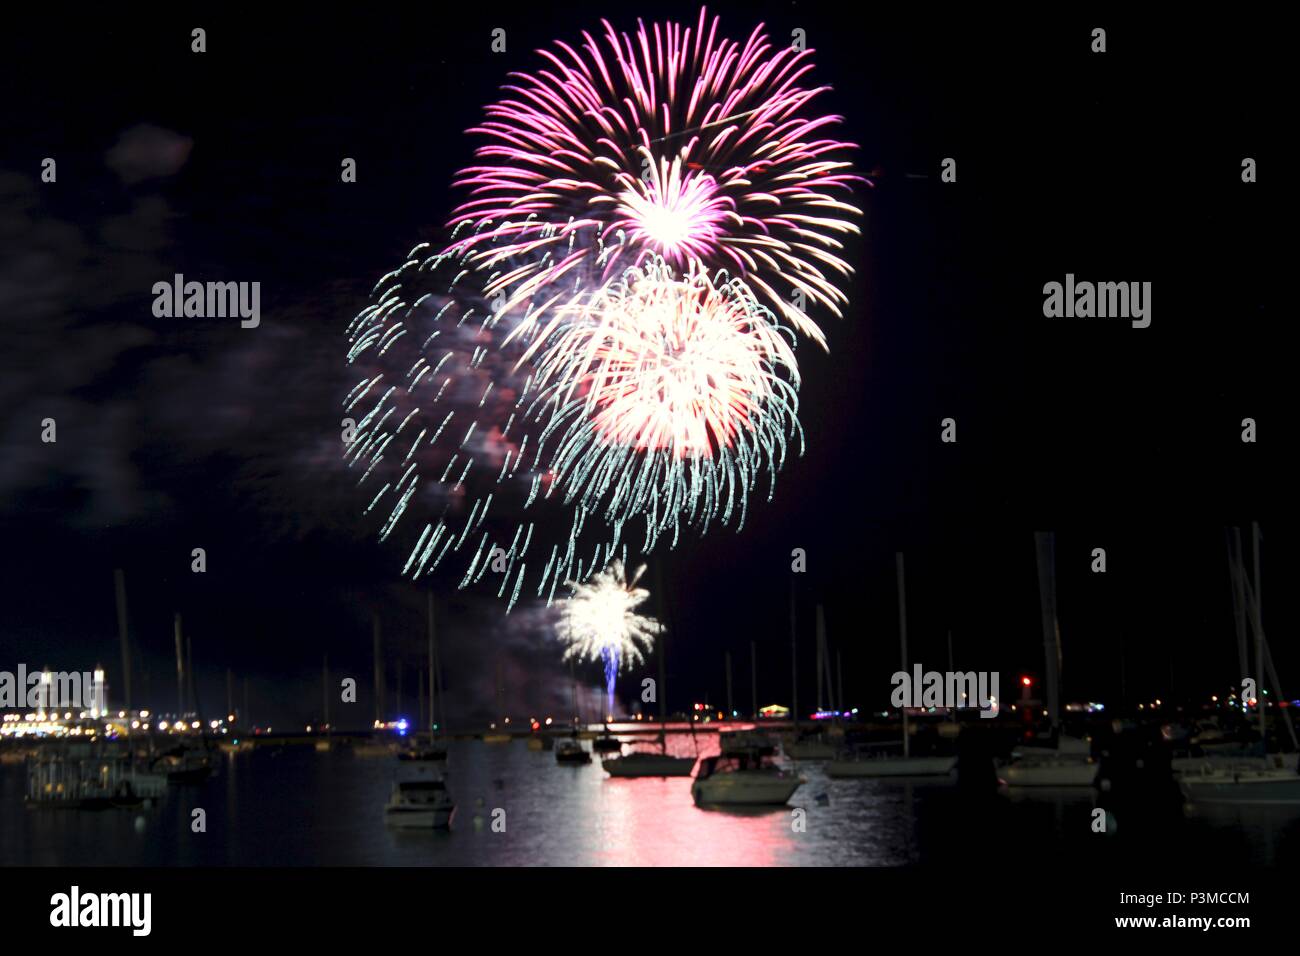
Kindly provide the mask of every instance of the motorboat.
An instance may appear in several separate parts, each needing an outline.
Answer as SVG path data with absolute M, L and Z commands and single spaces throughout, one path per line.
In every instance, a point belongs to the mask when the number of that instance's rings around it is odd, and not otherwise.
M 701 759 L 692 788 L 692 796 L 697 806 L 777 806 L 785 804 L 805 780 L 795 774 L 779 768 L 767 758 L 748 754 L 739 756 L 716 756 Z
M 392 827 L 407 829 L 444 829 L 450 826 L 455 810 L 455 803 L 447 788 L 445 779 L 439 775 L 425 778 L 396 781 L 385 809 L 385 822 Z

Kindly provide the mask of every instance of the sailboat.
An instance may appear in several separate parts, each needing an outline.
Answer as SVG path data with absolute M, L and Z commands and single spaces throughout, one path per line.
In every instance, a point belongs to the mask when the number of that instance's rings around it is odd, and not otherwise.
M 838 745 L 832 738 L 833 731 L 839 731 L 842 737 L 842 729 L 837 726 L 831 731 L 818 731 L 810 733 L 794 732 L 783 741 L 782 748 L 787 758 L 797 761 L 831 760 L 836 757 L 839 749 Z M 816 608 L 817 698 L 817 710 L 819 714 L 824 713 L 822 687 L 829 686 L 829 655 L 826 641 L 824 609 L 819 603 Z M 833 700 L 831 709 L 838 717 L 844 703 L 841 699 L 837 708 Z M 833 687 L 829 693 L 834 697 Z
M 1009 787 L 1038 787 L 1057 788 L 1090 787 L 1095 783 L 1099 767 L 1092 757 L 1090 740 L 1067 737 L 1061 734 L 1059 693 L 1060 688 L 1061 646 L 1056 604 L 1054 532 L 1035 532 L 1046 665 L 1047 700 L 1053 743 L 1047 746 L 1024 745 L 1013 750 L 1011 762 L 998 770 L 999 778 Z
M 437 719 L 437 704 L 441 702 L 441 695 L 436 692 L 441 683 L 441 669 L 438 657 L 436 633 L 434 617 L 434 598 L 432 592 L 428 592 L 427 601 L 429 709 L 429 744 L 421 745 L 414 739 L 411 745 L 398 753 L 398 760 L 424 762 L 445 762 L 447 758 L 447 746 L 439 737 L 439 723 Z
M 878 756 L 860 753 L 846 759 L 836 759 L 826 764 L 826 774 L 832 778 L 943 776 L 951 774 L 956 765 L 956 756 L 912 756 L 910 752 L 910 728 L 907 709 L 902 708 L 902 744 L 903 756 Z M 902 552 L 896 554 L 901 654 L 903 670 L 908 671 L 904 561 Z
M 507 744 L 513 740 L 513 735 L 500 729 L 495 722 L 490 725 L 490 731 L 481 735 L 481 739 L 484 743 L 493 744 Z M 502 714 L 504 709 L 503 698 L 504 694 L 502 664 L 501 656 L 498 655 L 496 663 L 497 686 L 496 691 L 496 710 L 498 715 Z
M 582 765 L 591 764 L 591 753 L 584 748 L 576 737 L 558 739 L 554 750 L 555 758 L 558 764 Z
M 602 760 L 602 768 L 612 777 L 681 777 L 690 776 L 696 764 L 696 757 L 678 757 L 667 754 L 666 750 L 661 752 L 645 751 L 633 751 L 623 756 Z
M 1247 619 L 1255 637 L 1255 671 L 1261 692 L 1257 701 L 1261 755 L 1256 757 L 1205 757 L 1198 766 L 1183 765 L 1175 770 L 1183 796 L 1192 804 L 1235 804 L 1300 806 L 1300 777 L 1293 754 L 1267 754 L 1267 714 L 1262 693 L 1266 675 L 1270 677 L 1281 700 L 1280 683 L 1263 630 L 1260 603 L 1260 534 L 1258 524 L 1252 523 L 1254 583 L 1247 576 L 1241 552 L 1240 531 L 1234 528 L 1229 540 L 1230 566 L 1238 625 L 1239 652 L 1243 668 L 1248 665 L 1245 626 Z M 1297 746 L 1296 732 L 1287 711 L 1280 710 L 1290 734 L 1293 747 Z

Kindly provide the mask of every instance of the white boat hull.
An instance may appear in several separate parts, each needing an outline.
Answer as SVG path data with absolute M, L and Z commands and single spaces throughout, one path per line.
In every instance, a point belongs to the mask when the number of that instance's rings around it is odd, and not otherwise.
M 1099 768 L 1098 764 L 1065 758 L 1057 760 L 1050 759 L 1046 760 L 1032 759 L 1017 761 L 998 770 L 998 777 L 1010 787 L 1091 787 L 1095 782 Z
M 1171 761 L 1171 767 L 1175 775 L 1200 774 L 1216 771 L 1230 771 L 1236 769 L 1260 769 L 1260 759 L 1243 756 L 1212 755 L 1199 757 L 1175 758 Z M 1267 759 L 1267 766 L 1271 768 L 1289 770 L 1293 773 L 1297 771 L 1297 753 L 1289 754 L 1270 754 Z
M 385 812 L 385 822 L 392 827 L 402 829 L 430 829 L 449 828 L 455 807 L 415 808 L 389 806 Z
M 830 778 L 874 778 L 893 777 L 946 776 L 952 772 L 956 764 L 956 757 L 884 757 L 856 760 L 834 760 L 827 764 L 826 773 Z
M 696 804 L 704 806 L 761 806 L 785 804 L 803 782 L 801 778 L 782 773 L 750 770 L 738 770 L 715 774 L 703 780 L 697 779 L 692 786 L 692 795 Z
M 1300 776 L 1293 770 L 1282 768 L 1209 771 L 1183 774 L 1179 779 L 1179 785 L 1186 799 L 1192 803 L 1246 804 L 1255 805 L 1300 806 Z

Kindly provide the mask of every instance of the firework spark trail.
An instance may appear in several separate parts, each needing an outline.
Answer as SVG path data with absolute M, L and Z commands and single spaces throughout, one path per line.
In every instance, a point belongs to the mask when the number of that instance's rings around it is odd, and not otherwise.
M 805 299 L 838 315 L 845 298 L 834 282 L 852 271 L 837 253 L 859 210 L 843 201 L 856 177 L 842 157 L 852 144 L 822 137 L 840 118 L 810 112 L 810 103 L 827 88 L 803 86 L 812 68 L 810 51 L 774 47 L 759 26 L 742 45 L 721 37 L 703 9 L 695 27 L 659 23 L 627 35 L 604 23 L 603 45 L 584 32 L 584 44 L 539 51 L 548 67 L 515 77 L 477 132 L 489 138 L 476 165 L 457 176 L 472 195 L 453 215 L 451 236 L 441 253 L 425 242 L 376 285 L 371 302 L 351 324 L 348 360 L 361 374 L 343 404 L 357 427 L 344 453 L 387 537 L 406 538 L 410 548 L 403 573 L 418 579 L 458 554 L 464 588 L 491 574 L 512 608 L 526 583 L 550 603 L 560 582 L 582 584 L 628 551 L 628 532 L 644 524 L 643 552 L 666 538 L 675 547 L 683 529 L 744 522 L 749 496 L 766 477 L 769 499 L 792 438 L 799 437 L 795 333 L 825 339 L 805 311 Z
M 851 219 L 861 211 L 845 200 L 858 177 L 843 156 L 854 145 L 824 136 L 842 118 L 810 111 L 811 104 L 828 87 L 804 87 L 812 68 L 812 51 L 773 46 L 760 24 L 743 44 L 718 36 L 719 20 L 702 9 L 696 26 L 639 22 L 636 34 L 620 33 L 604 20 L 603 44 L 586 31 L 578 47 L 562 42 L 537 52 L 547 63 L 534 73 L 514 73 L 502 99 L 487 109 L 487 120 L 469 132 L 489 138 L 476 152 L 482 163 L 460 171 L 456 182 L 471 195 L 454 213 L 451 224 L 477 226 L 447 248 L 490 275 L 487 295 L 507 294 L 504 309 L 528 311 L 515 334 L 524 334 L 544 313 L 534 305 L 584 270 L 600 269 L 605 279 L 656 254 L 681 270 L 694 262 L 741 276 L 794 328 L 825 347 L 825 338 L 794 294 L 839 316 L 847 299 L 835 282 L 853 271 L 840 254 L 842 236 L 859 231 Z M 505 270 L 503 264 L 523 258 L 529 261 Z
M 382 278 L 372 294 L 372 302 L 351 324 L 349 362 L 363 373 L 343 404 L 345 413 L 355 421 L 355 434 L 344 450 L 348 466 L 359 473 L 358 484 L 375 488 L 367 509 L 383 516 L 380 540 L 393 536 L 401 518 L 412 508 L 419 513 L 412 534 L 422 525 L 402 571 L 414 577 L 433 572 L 452 552 L 467 554 L 462 587 L 491 572 L 501 577 L 498 593 L 514 604 L 524 580 L 529 548 L 534 542 L 534 522 L 519 519 L 526 505 L 549 481 L 545 474 L 522 464 L 530 439 L 535 441 L 517 407 L 529 388 L 529 369 L 518 367 L 518 354 L 501 349 L 499 319 L 464 280 L 466 273 L 459 262 L 429 253 L 427 243 L 415 248 L 402 266 Z M 512 512 L 505 520 L 488 519 L 494 507 Z
M 580 290 L 548 312 L 551 318 L 522 341 L 503 345 L 515 326 L 472 291 L 461 263 L 416 248 L 401 267 L 380 279 L 371 304 L 353 321 L 350 359 L 363 373 L 344 404 L 357 429 L 344 457 L 371 492 L 367 511 L 382 515 L 381 540 L 398 532 L 408 511 L 418 512 L 403 572 L 415 578 L 432 573 L 450 555 L 463 554 L 460 587 L 500 576 L 499 592 L 513 606 L 527 582 L 550 601 L 559 583 L 591 576 L 627 547 L 627 532 L 644 524 L 640 550 L 649 552 L 665 534 L 675 543 L 684 528 L 744 522 L 748 498 L 765 471 L 773 484 L 793 436 L 803 437 L 797 418 L 798 374 L 789 331 L 736 279 L 720 282 L 696 270 L 679 277 L 658 258 L 595 290 Z
M 630 268 L 622 278 L 555 310 L 536 369 L 536 383 L 550 419 L 541 441 L 555 438 L 550 465 L 563 498 L 619 527 L 637 517 L 647 517 L 645 549 L 653 548 L 659 535 L 702 519 L 703 531 L 716 516 L 725 524 L 738 509 L 742 526 L 748 495 L 764 469 L 774 479 L 784 460 L 789 436 L 802 435 L 797 418 L 799 377 L 788 330 L 737 279 L 720 285 L 698 270 L 677 279 L 668 263 L 655 259 L 644 268 Z
M 637 613 L 636 609 L 649 597 L 649 591 L 637 586 L 646 566 L 640 566 L 628 580 L 623 561 L 615 558 L 607 568 L 584 583 L 569 581 L 572 594 L 561 602 L 556 636 L 566 645 L 563 660 L 591 661 L 600 660 L 604 663 L 607 685 L 607 714 L 612 714 L 616 675 L 619 671 L 640 664 L 653 647 L 654 640 L 665 628 L 653 618 Z

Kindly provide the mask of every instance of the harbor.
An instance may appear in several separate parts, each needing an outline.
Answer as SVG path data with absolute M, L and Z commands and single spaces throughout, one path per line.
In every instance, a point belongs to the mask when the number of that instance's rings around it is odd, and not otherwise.
M 0 765 L 0 852 L 13 865 L 92 865 L 107 860 L 121 866 L 458 865 L 896 865 L 1011 859 L 1027 843 L 1052 854 L 1064 865 L 1110 865 L 1157 851 L 1167 860 L 1189 859 L 1200 865 L 1295 864 L 1300 814 L 1283 807 L 1187 804 L 1166 780 L 1132 781 L 1133 756 L 1115 771 L 1128 778 L 1107 794 L 1093 787 L 1021 790 L 973 787 L 956 772 L 952 778 L 835 778 L 824 761 L 776 761 L 803 781 L 784 805 L 755 808 L 698 807 L 691 794 L 694 777 L 615 778 L 595 763 L 578 766 L 558 764 L 552 752 L 530 749 L 525 738 L 494 745 L 460 734 L 447 741 L 446 782 L 456 807 L 448 829 L 391 827 L 383 814 L 403 762 L 393 753 L 373 756 L 278 742 L 221 757 L 213 777 L 200 784 L 171 784 L 153 806 L 71 811 L 24 804 L 26 777 L 21 764 Z M 718 755 L 719 734 L 673 731 L 668 734 L 668 752 L 695 761 Z M 1095 834 L 1092 811 L 1100 805 L 1111 815 L 1112 835 Z M 194 808 L 206 810 L 208 833 L 192 832 Z M 612 729 L 629 744 L 635 736 L 617 725 Z

